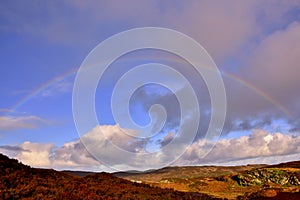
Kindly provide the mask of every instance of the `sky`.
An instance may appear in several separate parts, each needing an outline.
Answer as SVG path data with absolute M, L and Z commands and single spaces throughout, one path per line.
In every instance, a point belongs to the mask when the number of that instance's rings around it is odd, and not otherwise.
M 158 168 L 168 165 L 240 165 L 258 163 L 270 164 L 300 159 L 300 44 L 300 1 L 295 0 L 287 1 L 274 0 L 220 1 L 211 0 L 163 1 L 114 0 L 110 1 L 67 1 L 13 1 L 0 2 L 0 152 L 35 167 L 62 169 L 105 171 Z M 94 106 L 98 124 L 88 122 L 83 133 L 74 119 L 74 90 L 80 70 L 97 46 L 112 36 L 132 28 L 157 27 L 175 30 L 188 36 L 202 45 L 214 62 L 224 85 L 226 112 L 224 126 L 215 131 L 219 134 L 210 133 L 210 124 L 215 111 L 216 117 L 222 118 L 219 107 L 213 108 L 214 103 L 210 88 L 216 87 L 217 83 L 207 85 L 205 80 L 186 59 L 171 52 L 154 49 L 141 49 L 124 54 L 114 60 L 104 73 L 96 86 Z M 181 108 L 182 99 L 178 98 L 187 89 L 189 84 L 194 92 L 198 107 L 189 102 L 184 112 Z M 161 65 L 157 69 L 153 63 L 159 63 L 176 70 L 186 79 L 188 83 L 175 74 L 170 75 L 171 71 L 164 71 Z M 121 49 L 136 40 L 133 36 L 132 40 L 117 43 L 115 50 Z M 152 77 L 164 84 L 148 83 L 132 89 L 132 87 L 145 82 Z M 188 47 L 186 43 L 173 42 L 183 48 Z M 85 93 L 79 93 L 78 99 L 86 99 Z M 94 64 L 96 68 L 102 65 L 101 59 Z M 163 44 L 169 38 L 157 38 Z M 135 66 L 144 66 L 139 73 Z M 125 81 L 119 82 L 125 75 L 129 75 Z M 83 120 L 86 115 L 78 114 Z M 183 102 L 192 99 L 190 95 Z M 193 125 L 197 124 L 197 129 L 193 129 Z M 222 98 L 222 91 L 217 94 Z

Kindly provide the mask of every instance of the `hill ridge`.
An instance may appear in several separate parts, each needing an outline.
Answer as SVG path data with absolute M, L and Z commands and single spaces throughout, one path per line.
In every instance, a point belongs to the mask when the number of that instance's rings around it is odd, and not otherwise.
M 97 173 L 82 177 L 50 169 L 41 169 L 35 168 L 25 165 L 14 159 L 11 159 L 4 155 L 0 154 L 0 199 L 71 199 L 75 200 L 80 199 L 157 199 L 218 199 L 209 196 L 209 195 L 192 192 L 185 192 L 175 191 L 172 189 L 163 189 L 156 187 L 152 187 L 146 184 L 135 183 L 128 180 L 122 179 L 105 172 Z

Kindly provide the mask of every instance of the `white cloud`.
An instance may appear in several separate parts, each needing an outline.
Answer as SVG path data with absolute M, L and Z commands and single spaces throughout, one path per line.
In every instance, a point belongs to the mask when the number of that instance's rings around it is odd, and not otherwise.
M 166 155 L 162 153 L 152 156 L 145 157 L 145 149 L 146 141 L 131 137 L 126 134 L 134 130 L 126 130 L 122 129 L 117 125 L 113 126 L 109 125 L 105 126 L 97 126 L 78 140 L 66 143 L 60 147 L 56 147 L 52 144 L 46 144 L 26 142 L 17 146 L 6 148 L 0 148 L 0 151 L 18 159 L 24 163 L 36 167 L 45 167 L 58 169 L 95 170 L 104 169 L 109 171 L 118 170 L 140 169 L 141 170 L 150 168 L 147 166 L 159 166 L 160 162 L 164 161 Z M 99 133 L 103 133 L 103 136 Z M 175 148 L 173 153 L 175 154 Z
M 83 167 L 94 166 L 98 166 L 100 163 L 94 159 L 82 144 L 79 140 L 75 141 L 66 143 L 61 147 L 54 150 L 53 153 L 50 158 L 52 166 L 57 168 L 72 167 Z
M 33 167 L 54 168 L 59 170 L 61 169 L 88 170 L 92 170 L 99 171 L 101 168 L 100 163 L 93 158 L 79 141 L 70 142 L 66 143 L 61 147 L 57 147 L 53 144 L 49 143 L 34 143 L 28 141 L 16 146 L 0 146 L 0 152 L 17 159 L 23 163 L 29 165 Z M 102 166 L 102 169 L 107 169 L 109 172 L 109 169 Z
M 96 153 L 100 160 L 95 159 L 87 150 L 80 140 L 66 143 L 61 147 L 56 147 L 52 144 L 48 144 L 25 142 L 18 146 L 0 149 L 2 152 L 12 156 L 20 160 L 24 163 L 36 167 L 43 167 L 59 169 L 89 170 L 102 171 L 100 170 L 112 171 L 115 169 L 131 169 L 135 166 L 139 169 L 144 169 L 148 163 L 152 166 L 158 165 L 163 161 L 165 156 L 163 151 L 155 157 L 146 157 L 151 159 L 145 159 L 145 155 L 139 153 L 143 151 L 142 147 L 144 143 L 140 144 L 138 141 L 131 143 L 127 136 L 122 136 L 123 132 L 120 132 L 120 128 L 117 126 L 99 126 L 83 136 L 86 144 L 89 145 L 89 149 L 94 148 L 93 153 Z M 205 157 L 201 158 L 211 144 L 212 143 L 204 139 L 195 142 L 189 147 L 179 160 L 172 165 L 197 165 L 201 164 L 232 165 L 258 163 L 273 163 L 284 162 L 299 159 L 300 155 L 300 135 L 291 135 L 283 134 L 278 132 L 272 133 L 262 130 L 254 130 L 251 135 L 238 138 L 219 140 L 209 154 Z M 136 155 L 133 160 L 129 160 L 110 146 L 111 144 L 104 138 L 98 136 L 100 130 L 105 133 L 107 138 L 113 141 L 131 148 L 131 150 L 135 150 Z M 165 139 L 173 138 L 173 134 L 168 134 Z M 105 164 L 111 164 L 107 168 Z M 166 155 L 170 157 L 175 155 Z
M 109 166 L 113 168 L 122 169 L 126 170 L 130 165 L 139 167 L 143 168 L 148 161 L 139 157 L 143 153 L 146 151 L 144 149 L 147 139 L 138 139 L 130 136 L 130 134 L 137 135 L 137 133 L 130 133 L 135 130 L 122 129 L 117 125 L 104 125 L 102 126 L 98 126 L 93 129 L 81 137 L 81 141 L 88 147 L 88 149 L 99 161 L 109 165 Z
M 20 145 L 20 147 L 30 151 L 21 151 L 17 154 L 16 158 L 20 160 L 25 164 L 38 167 L 47 167 L 51 166 L 51 163 L 49 158 L 52 150 L 54 146 L 53 144 L 46 144 L 38 143 L 24 142 L 24 143 Z
M 214 164 L 219 163 L 238 162 L 244 162 L 249 159 L 255 162 L 255 159 L 268 158 L 272 160 L 271 158 L 286 156 L 300 153 L 300 136 L 284 134 L 278 132 L 274 133 L 270 133 L 266 131 L 262 130 L 253 130 L 252 134 L 248 136 L 243 136 L 239 138 L 227 139 L 223 139 L 217 142 L 215 146 L 212 150 L 207 156 L 202 159 L 201 158 L 203 151 L 210 142 L 203 139 L 196 142 L 191 145 L 183 156 L 178 162 L 184 164 L 199 164 L 212 163 Z M 282 157 L 280 161 L 283 161 Z
M 113 144 L 117 145 L 125 151 L 138 152 L 143 151 L 143 142 L 137 141 L 125 134 L 123 130 L 117 125 L 113 126 L 98 126 L 86 134 L 79 140 L 66 143 L 60 147 L 56 147 L 52 144 L 33 143 L 28 141 L 16 146 L 6 146 L 0 147 L 1 152 L 16 158 L 26 164 L 36 167 L 46 167 L 60 169 L 82 169 L 86 170 L 90 169 L 99 171 L 101 168 L 109 171 L 113 170 L 102 165 L 102 161 L 110 162 L 111 160 L 114 165 L 124 165 L 125 167 L 128 162 L 126 157 L 124 157 L 113 148 L 112 149 Z M 81 140 L 88 146 L 88 150 L 92 150 L 95 155 L 103 159 L 98 160 L 93 157 L 83 144 Z M 106 137 L 99 137 L 100 130 L 104 135 Z M 130 132 L 131 130 L 125 130 Z

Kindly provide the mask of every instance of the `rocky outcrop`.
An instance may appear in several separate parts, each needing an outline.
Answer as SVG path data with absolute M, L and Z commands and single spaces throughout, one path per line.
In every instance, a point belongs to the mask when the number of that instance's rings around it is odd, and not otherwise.
M 275 168 L 274 169 L 270 168 L 266 168 L 264 169 L 257 169 L 244 172 L 239 174 L 232 177 L 232 179 L 236 181 L 239 185 L 244 186 L 263 185 L 267 185 L 271 183 L 276 184 L 282 186 L 300 186 L 300 170 L 296 171 L 291 171 Z

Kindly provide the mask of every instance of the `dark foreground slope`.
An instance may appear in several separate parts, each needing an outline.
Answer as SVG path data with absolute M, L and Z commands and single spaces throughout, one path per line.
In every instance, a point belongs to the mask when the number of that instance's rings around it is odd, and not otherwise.
M 0 199 L 74 199 L 72 200 L 81 199 L 214 199 L 207 195 L 196 193 L 189 193 L 177 191 L 170 189 L 163 189 L 156 187 L 150 187 L 149 185 L 136 183 L 113 176 L 107 173 L 98 173 L 84 177 L 75 176 L 70 174 L 49 169 L 37 169 L 24 165 L 16 160 L 12 159 L 0 154 Z

